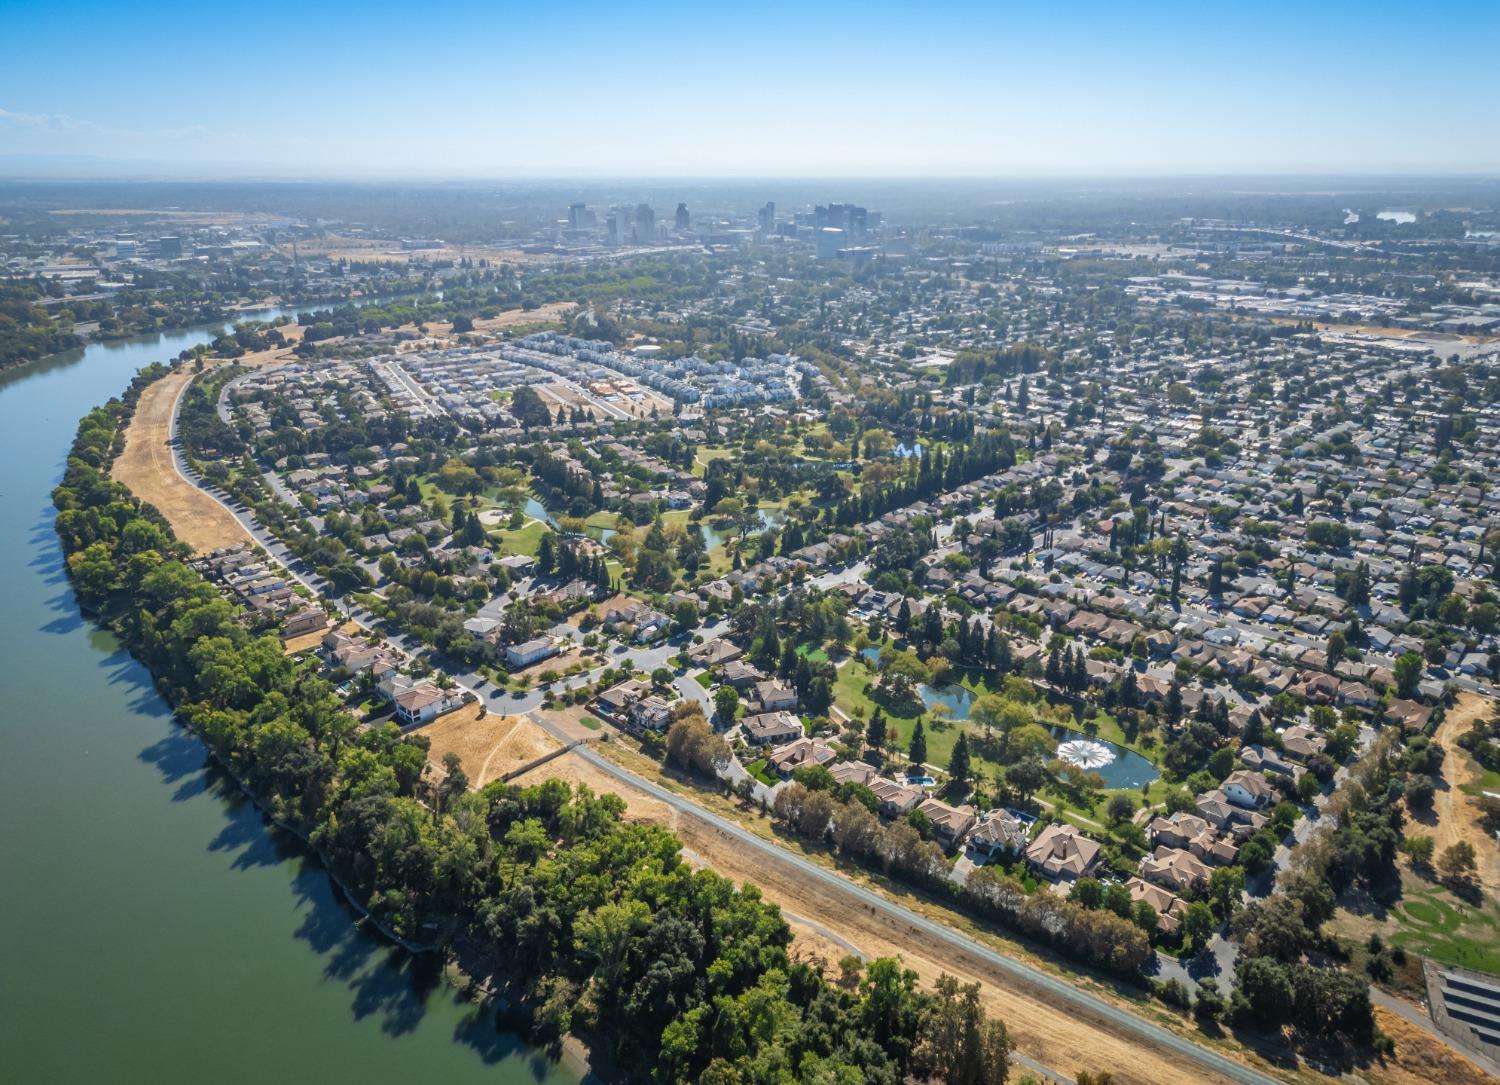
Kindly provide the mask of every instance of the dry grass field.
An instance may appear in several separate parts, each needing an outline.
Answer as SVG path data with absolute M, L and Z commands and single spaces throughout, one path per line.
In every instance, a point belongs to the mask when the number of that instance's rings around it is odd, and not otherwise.
M 112 467 L 111 477 L 127 485 L 138 498 L 156 507 L 167 518 L 178 538 L 187 543 L 196 554 L 239 543 L 254 541 L 235 518 L 224 508 L 177 473 L 168 442 L 173 408 L 180 391 L 194 375 L 189 369 L 175 371 L 145 388 L 126 432 L 124 449 Z

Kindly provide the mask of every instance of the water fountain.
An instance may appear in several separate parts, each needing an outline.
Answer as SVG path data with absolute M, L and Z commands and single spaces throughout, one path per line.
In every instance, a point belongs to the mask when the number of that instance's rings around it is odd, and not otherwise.
M 1097 770 L 1113 762 L 1116 756 L 1113 750 L 1102 743 L 1086 739 L 1076 739 L 1061 743 L 1057 748 L 1057 756 L 1066 763 L 1088 770 Z

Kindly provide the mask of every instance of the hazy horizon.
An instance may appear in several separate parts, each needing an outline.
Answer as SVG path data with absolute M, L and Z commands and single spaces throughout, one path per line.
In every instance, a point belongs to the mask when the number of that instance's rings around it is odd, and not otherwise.
M 621 10 L 598 3 L 405 9 L 390 4 L 262 5 L 253 17 L 165 2 L 142 8 L 68 2 L 6 11 L 0 19 L 13 48 L 0 77 L 0 173 L 5 176 L 334 181 L 799 178 L 942 179 L 1279 176 L 1475 176 L 1500 172 L 1500 69 L 1473 54 L 1473 44 L 1500 37 L 1500 6 L 1446 0 L 1414 12 L 1399 4 L 1264 5 L 1252 14 L 1168 3 L 1141 11 L 1088 2 L 1060 14 L 939 0 L 920 11 L 883 3 L 707 7 L 663 2 Z

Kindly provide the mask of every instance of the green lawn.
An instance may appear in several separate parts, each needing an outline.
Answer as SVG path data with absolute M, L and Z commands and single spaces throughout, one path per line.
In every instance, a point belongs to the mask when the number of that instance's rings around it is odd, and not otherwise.
M 714 686 L 714 681 L 707 670 L 702 670 L 693 675 L 693 679 L 704 689 L 712 689 Z
M 780 779 L 768 771 L 768 760 L 762 758 L 746 766 L 746 771 L 760 782 L 773 787 L 780 783 Z
M 1487 898 L 1477 907 L 1462 900 L 1440 885 L 1427 882 L 1404 871 L 1402 898 L 1386 912 L 1381 928 L 1388 942 L 1437 961 L 1493 973 L 1500 972 L 1500 905 Z
M 541 522 L 532 520 L 519 529 L 506 529 L 499 532 L 500 551 L 504 554 L 516 554 L 534 557 L 538 555 L 540 540 L 549 528 Z

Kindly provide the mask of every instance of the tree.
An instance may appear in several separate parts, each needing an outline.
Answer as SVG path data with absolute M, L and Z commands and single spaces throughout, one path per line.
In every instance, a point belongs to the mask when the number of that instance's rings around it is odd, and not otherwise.
M 721 685 L 714 691 L 713 700 L 716 715 L 720 722 L 726 726 L 734 721 L 740 701 L 739 693 L 735 687 L 728 685 Z
M 689 632 L 699 625 L 699 614 L 697 606 L 687 600 L 683 600 L 677 604 L 674 610 L 674 627 L 677 633 L 682 634 Z
M 1425 661 L 1422 655 L 1413 651 L 1407 651 L 1394 660 L 1393 673 L 1399 695 L 1408 698 L 1413 695 L 1421 679 L 1425 669 Z
M 979 984 L 960 985 L 955 978 L 944 974 L 937 980 L 933 997 L 922 1020 L 913 1062 L 917 1077 L 940 1079 L 948 1085 L 1004 1085 L 1008 1081 L 1010 1044 L 1004 1025 L 988 1019 L 979 1005 Z
M 1051 777 L 1040 757 L 1028 757 L 1018 761 L 1005 771 L 1005 782 L 1016 791 L 1018 802 L 1024 806 L 1029 802 L 1032 796 L 1044 786 Z
M 1450 881 L 1463 881 L 1473 875 L 1477 868 L 1476 852 L 1472 843 L 1468 841 L 1459 841 L 1446 848 L 1439 856 L 1437 862 L 1438 869 Z
M 721 766 L 728 763 L 732 755 L 724 738 L 712 731 L 695 701 L 691 707 L 698 710 L 679 717 L 669 728 L 666 741 L 668 757 L 680 766 L 706 776 L 715 775 Z
M 908 756 L 913 766 L 919 768 L 925 764 L 927 755 L 927 749 L 924 726 L 922 720 L 918 718 L 914 726 L 908 749 Z
M 1402 841 L 1401 851 L 1406 854 L 1414 865 L 1423 866 L 1431 862 L 1435 848 L 1435 841 L 1431 836 L 1417 834 L 1408 836 Z
M 948 766 L 949 775 L 957 785 L 966 786 L 970 783 L 972 768 L 967 736 L 966 732 L 960 732 L 953 749 Z
M 536 427 L 545 427 L 551 425 L 552 413 L 533 386 L 523 384 L 514 389 L 509 407 L 510 412 L 520 423 L 524 429 L 529 430 Z
M 887 742 L 887 726 L 885 717 L 882 711 L 877 707 L 868 722 L 866 732 L 866 740 L 871 747 L 878 751 L 884 750 Z
M 1130 819 L 1136 810 L 1136 803 L 1130 794 L 1120 793 L 1111 797 L 1106 807 L 1107 819 L 1112 823 L 1124 822 Z
M 1183 917 L 1182 928 L 1185 937 L 1191 940 L 1195 946 L 1201 946 L 1208 940 L 1216 926 L 1216 921 L 1211 909 L 1201 901 L 1195 901 L 1189 905 Z

